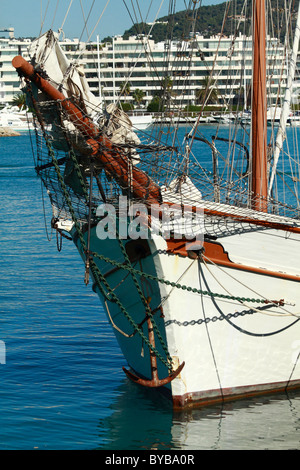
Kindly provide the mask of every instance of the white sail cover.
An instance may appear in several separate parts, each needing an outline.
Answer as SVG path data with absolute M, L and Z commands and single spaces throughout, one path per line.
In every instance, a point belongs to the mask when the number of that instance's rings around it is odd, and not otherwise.
M 75 62 L 70 62 L 61 48 L 59 44 L 59 35 L 50 30 L 40 37 L 33 41 L 28 51 L 32 61 L 35 61 L 35 68 L 39 68 L 46 73 L 56 87 L 60 86 L 63 94 L 67 97 L 74 95 L 79 95 L 81 101 L 85 106 L 87 114 L 92 118 L 102 110 L 102 100 L 96 97 L 90 90 L 85 75 L 83 67 Z
M 130 144 L 130 147 L 140 144 L 140 140 L 132 129 L 132 123 L 126 114 L 114 104 L 108 106 L 104 115 L 104 107 L 102 99 L 97 97 L 91 92 L 84 72 L 84 68 L 77 63 L 69 61 L 59 43 L 59 34 L 50 30 L 32 42 L 28 52 L 35 69 L 40 70 L 46 74 L 51 83 L 63 93 L 67 98 L 75 96 L 81 110 L 85 112 L 94 123 L 102 127 L 104 122 L 108 120 L 105 133 L 114 144 Z M 58 149 L 63 148 L 62 137 L 57 127 L 50 118 L 49 124 L 52 123 L 53 146 Z M 73 124 L 68 121 L 64 121 L 64 125 L 70 133 L 78 134 Z M 131 149 L 132 164 L 138 163 L 139 159 L 138 155 L 134 149 Z

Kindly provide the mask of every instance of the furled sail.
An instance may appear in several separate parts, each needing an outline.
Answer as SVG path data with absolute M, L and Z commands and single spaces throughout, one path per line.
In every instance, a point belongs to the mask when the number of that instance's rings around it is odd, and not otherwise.
M 75 105 L 92 121 L 102 130 L 107 133 L 112 143 L 124 145 L 129 144 L 131 148 L 135 145 L 139 145 L 140 140 L 132 128 L 132 123 L 126 114 L 116 105 L 109 105 L 106 110 L 102 99 L 95 96 L 91 91 L 85 75 L 84 69 L 81 64 L 75 61 L 71 63 L 67 58 L 59 43 L 59 34 L 50 30 L 32 43 L 29 49 L 29 54 L 36 70 L 44 74 L 52 85 L 64 94 L 67 98 L 71 98 Z M 58 149 L 64 149 L 65 137 L 64 132 L 67 130 L 72 140 L 76 140 L 76 146 L 79 147 L 80 152 L 88 153 L 85 142 L 81 138 L 73 123 L 68 120 L 63 120 L 63 130 L 61 125 L 62 123 L 55 120 L 49 106 L 48 120 L 47 117 L 47 112 L 44 113 L 47 123 L 52 126 L 53 146 Z M 132 151 L 132 157 L 133 165 L 139 161 L 136 152 Z M 50 100 L 45 96 L 45 108 Z
M 59 34 L 50 30 L 43 35 L 32 42 L 29 52 L 31 59 L 35 65 L 35 69 L 39 69 L 49 77 L 54 86 L 59 87 L 66 97 L 71 97 L 74 95 L 78 97 L 80 108 L 93 118 L 101 112 L 103 103 L 101 99 L 95 97 L 91 91 L 87 82 L 83 68 L 79 63 L 69 61 L 60 46 L 59 41 Z

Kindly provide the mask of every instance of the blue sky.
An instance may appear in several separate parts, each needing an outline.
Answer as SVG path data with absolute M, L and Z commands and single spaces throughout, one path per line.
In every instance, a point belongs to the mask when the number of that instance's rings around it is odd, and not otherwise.
M 93 5 L 92 13 L 90 15 L 87 23 L 87 27 L 89 34 L 93 31 L 100 17 L 101 17 L 92 39 L 95 40 L 97 33 L 102 38 L 109 35 L 121 34 L 133 24 L 125 7 L 123 0 L 6 0 L 0 0 L 0 28 L 15 27 L 15 37 L 34 36 L 39 36 L 42 22 L 44 21 L 43 32 L 51 28 L 55 30 L 62 26 L 69 6 L 71 4 L 69 12 L 63 28 L 66 36 L 70 38 L 82 36 L 84 22 L 81 4 L 83 5 L 85 18 L 87 18 L 91 7 Z M 148 22 L 153 21 L 160 6 L 161 8 L 158 17 L 168 14 L 169 0 L 152 0 L 152 7 L 148 18 Z M 142 10 L 142 14 L 145 18 L 148 6 L 151 2 L 147 0 L 139 0 L 138 4 Z M 177 11 L 184 10 L 186 2 L 183 0 L 176 0 Z M 203 0 L 202 4 L 216 4 L 226 0 Z M 137 5 L 137 0 L 124 0 L 132 12 L 132 4 Z M 85 33 L 81 39 L 86 40 L 87 36 Z M 0 33 L 1 36 L 6 33 Z

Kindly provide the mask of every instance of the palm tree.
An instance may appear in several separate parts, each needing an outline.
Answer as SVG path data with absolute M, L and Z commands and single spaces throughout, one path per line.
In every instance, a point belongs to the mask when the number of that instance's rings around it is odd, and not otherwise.
M 173 81 L 170 76 L 166 76 L 162 79 L 161 84 L 161 89 L 160 96 L 166 99 L 170 99 L 172 92 L 173 85 Z
M 132 94 L 132 96 L 134 100 L 138 106 L 140 105 L 144 98 L 145 94 L 142 89 L 135 89 Z
M 206 101 L 207 104 L 213 104 L 218 102 L 218 92 L 217 88 L 213 85 L 212 86 L 212 81 L 210 76 L 207 76 L 201 81 L 202 87 L 195 90 L 195 95 L 196 101 L 198 104 L 202 104 Z
M 131 86 L 129 82 L 127 81 L 123 82 L 121 82 L 119 88 L 120 95 L 125 97 L 125 98 L 130 95 L 131 90 Z
M 17 106 L 21 109 L 25 109 L 26 107 L 26 95 L 23 93 L 21 92 L 16 95 L 15 94 L 12 100 L 12 104 L 15 106 Z

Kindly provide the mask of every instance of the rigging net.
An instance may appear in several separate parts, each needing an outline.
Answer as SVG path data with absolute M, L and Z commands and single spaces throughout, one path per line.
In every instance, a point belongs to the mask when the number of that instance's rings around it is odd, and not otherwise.
M 114 107 L 106 104 L 106 99 L 95 101 L 91 94 L 78 93 L 78 84 L 70 86 L 74 72 L 84 77 L 83 72 L 78 65 L 66 63 L 61 75 L 52 79 L 52 83 L 76 104 L 84 116 L 88 116 L 98 128 L 99 132 L 106 135 L 114 147 L 116 154 L 114 158 L 129 162 L 128 172 L 135 165 L 144 172 L 160 187 L 171 187 L 174 181 L 182 182 L 187 178 L 192 181 L 194 189 L 185 193 L 181 184 L 177 184 L 177 190 L 181 192 L 181 200 L 192 206 L 199 198 L 199 192 L 203 200 L 218 204 L 227 204 L 239 209 L 241 215 L 249 206 L 249 176 L 251 155 L 249 149 L 249 129 L 240 123 L 237 112 L 229 128 L 229 137 L 224 138 L 221 125 L 209 135 L 203 131 L 200 120 L 204 103 L 194 126 L 195 115 L 188 112 L 189 106 L 184 106 L 193 74 L 193 57 L 198 55 L 205 66 L 209 80 L 205 83 L 206 92 L 204 102 L 213 101 L 215 84 L 222 79 L 222 71 L 230 65 L 235 52 L 235 42 L 241 27 L 246 39 L 246 21 L 236 21 L 235 13 L 229 47 L 226 52 L 224 64 L 220 69 L 216 56 L 212 63 L 200 47 L 195 34 L 197 22 L 202 17 L 198 2 L 190 2 L 186 12 L 187 26 L 180 38 L 176 35 L 175 2 L 171 2 L 169 12 L 172 18 L 167 27 L 168 36 L 163 54 L 163 68 L 159 67 L 153 57 L 149 37 L 137 26 L 140 37 L 141 49 L 148 61 L 153 74 L 153 99 L 158 105 L 155 126 L 143 133 L 132 128 L 130 121 L 120 110 L 120 98 Z M 53 204 L 57 206 L 59 212 L 65 212 L 65 207 L 47 149 L 50 143 L 64 171 L 78 214 L 82 218 L 87 217 L 87 209 L 78 184 L 82 179 L 88 187 L 88 176 L 90 172 L 91 149 L 84 138 L 59 105 L 46 99 L 36 90 L 31 90 L 44 121 L 36 116 L 38 147 L 38 170 L 51 195 Z M 282 158 L 277 173 L 277 178 L 272 195 L 269 200 L 269 212 L 294 218 L 299 218 L 299 157 L 295 152 L 291 159 Z M 93 195 L 95 205 L 104 200 L 116 201 L 119 195 L 125 192 L 130 193 L 130 187 L 120 184 L 100 164 L 95 163 L 96 190 Z M 32 49 L 33 59 L 46 71 L 48 56 L 40 38 Z M 226 77 L 226 87 L 234 86 L 238 101 L 246 106 L 236 85 L 243 79 L 232 72 L 231 81 Z M 57 48 L 57 40 L 48 34 L 46 44 L 51 48 Z M 230 15 L 232 6 L 228 3 L 225 8 L 223 26 Z M 232 90 L 226 101 L 227 111 L 232 110 Z M 136 1 L 135 20 L 143 17 Z M 77 157 L 80 173 L 74 170 L 73 155 Z M 287 156 L 291 143 L 287 142 L 283 152 Z M 248 6 L 246 2 L 242 6 L 242 15 L 247 12 Z M 286 196 L 286 187 L 290 190 L 294 200 Z M 272 157 L 272 133 L 270 137 L 270 162 Z M 128 83 L 134 69 L 128 72 Z M 288 176 L 288 182 L 283 184 L 284 176 Z M 274 71 L 273 55 L 270 60 Z M 39 46 L 42 55 L 36 54 Z M 175 58 L 173 46 L 176 42 Z M 221 44 L 221 34 L 217 42 Z M 46 139 L 46 147 L 41 136 Z M 196 97 L 190 97 L 190 103 Z

